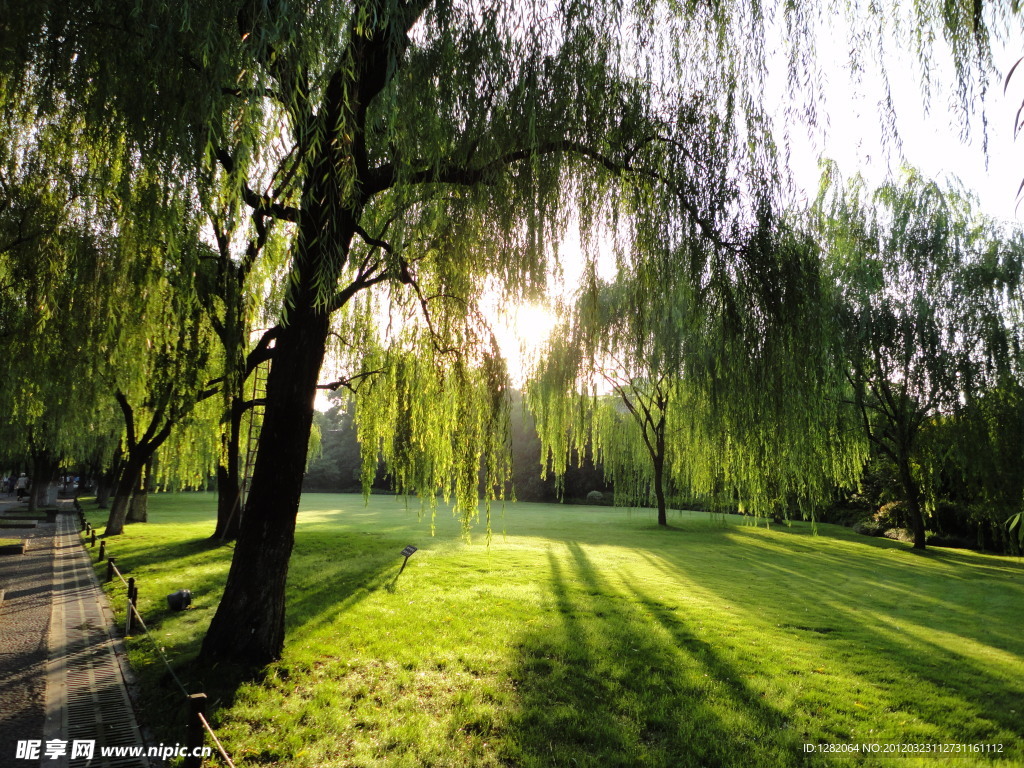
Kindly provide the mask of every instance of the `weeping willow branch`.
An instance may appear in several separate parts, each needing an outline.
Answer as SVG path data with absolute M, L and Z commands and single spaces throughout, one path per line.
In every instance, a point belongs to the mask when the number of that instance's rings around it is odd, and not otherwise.
M 350 377 L 344 377 L 333 382 L 317 385 L 317 390 L 335 391 L 343 387 L 357 395 L 358 388 L 356 384 L 359 380 L 368 378 L 385 372 L 384 369 L 376 369 L 363 372 Z
M 298 223 L 301 213 L 298 208 L 277 203 L 272 197 L 258 194 L 243 181 L 241 191 L 243 201 L 258 214 L 293 223 Z M 235 160 L 227 150 L 219 147 L 215 149 L 215 157 L 229 175 L 235 172 Z

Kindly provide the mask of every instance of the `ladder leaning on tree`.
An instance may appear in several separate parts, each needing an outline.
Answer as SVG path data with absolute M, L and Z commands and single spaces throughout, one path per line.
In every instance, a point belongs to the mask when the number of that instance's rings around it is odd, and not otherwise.
M 241 516 L 243 512 L 252 478 L 262 423 L 266 392 L 266 384 L 271 362 L 268 360 L 257 365 L 253 371 L 251 396 L 247 404 L 247 433 L 245 459 L 236 501 L 232 508 L 231 515 L 225 528 L 225 534 L 230 528 L 236 514 L 240 517 L 239 524 L 242 524 Z

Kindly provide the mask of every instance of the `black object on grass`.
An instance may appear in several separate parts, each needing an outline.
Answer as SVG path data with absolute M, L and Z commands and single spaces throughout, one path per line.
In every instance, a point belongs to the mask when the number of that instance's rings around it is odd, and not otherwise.
M 403 571 L 407 563 L 409 558 L 413 553 L 417 551 L 417 546 L 409 545 L 402 550 L 400 554 L 404 556 L 405 558 L 401 567 L 399 574 Z
M 182 589 L 167 596 L 167 600 L 169 608 L 174 611 L 184 610 L 190 606 L 192 598 L 192 594 L 190 590 Z

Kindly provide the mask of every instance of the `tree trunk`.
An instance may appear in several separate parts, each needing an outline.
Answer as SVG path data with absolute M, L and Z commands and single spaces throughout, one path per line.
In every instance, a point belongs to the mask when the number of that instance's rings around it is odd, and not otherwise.
M 104 509 L 108 508 L 110 501 L 110 494 L 113 483 L 109 473 L 102 473 L 97 480 L 96 497 L 96 503 L 99 509 Z
M 364 147 L 366 108 L 395 73 L 387 64 L 394 52 L 388 40 L 404 38 L 404 30 L 396 29 L 352 44 L 352 73 L 336 72 L 325 89 L 317 119 L 326 132 L 305 175 L 300 206 L 301 213 L 286 297 L 287 316 L 276 341 L 267 383 L 265 412 L 252 481 L 223 596 L 205 637 L 200 654 L 205 660 L 223 659 L 261 666 L 279 657 L 284 647 L 285 591 L 313 414 L 313 405 L 329 329 L 330 311 L 326 305 L 341 297 L 324 297 L 320 285 L 335 291 L 363 210 L 362 179 L 350 186 L 344 179 L 345 168 L 361 166 L 351 147 Z M 369 284 L 347 286 L 351 295 Z M 345 125 L 352 135 L 341 135 Z
M 148 496 L 153 484 L 153 469 L 156 458 L 154 454 L 146 463 L 143 471 L 140 475 L 140 480 L 133 493 L 129 505 L 126 522 L 148 522 Z
M 112 458 L 110 466 L 107 470 L 98 473 L 96 497 L 97 506 L 101 509 L 107 509 L 110 502 L 110 493 L 117 484 L 121 475 L 124 461 L 122 446 L 119 444 Z
M 654 471 L 654 487 L 658 511 L 658 524 L 667 528 L 667 508 L 664 487 L 664 468 L 666 452 L 665 439 L 665 433 L 667 400 L 660 397 L 657 403 L 660 415 L 655 430 L 655 437 L 654 451 L 652 456 Z
M 104 532 L 105 536 L 121 535 L 128 515 L 130 501 L 134 491 L 137 487 L 147 458 L 143 453 L 140 446 L 136 446 L 135 450 L 130 451 L 117 484 L 113 501 Z
M 657 505 L 658 517 L 658 522 L 659 526 L 667 526 L 667 510 L 666 499 L 664 489 L 664 453 L 654 458 L 654 488 Z
M 223 596 L 203 642 L 201 656 L 209 660 L 228 659 L 260 666 L 280 657 L 284 645 L 285 589 L 313 413 L 314 394 L 325 348 L 330 317 L 321 309 L 312 309 L 312 303 L 296 302 L 277 342 L 274 359 L 267 381 L 267 403 L 250 492 L 244 511 L 245 524 L 241 527 Z
M 54 481 L 57 463 L 49 452 L 44 450 L 32 454 L 32 469 L 30 474 L 31 486 L 29 493 L 29 511 L 35 511 L 48 506 L 51 485 Z
M 913 548 L 923 550 L 926 546 L 925 526 L 921 504 L 920 491 L 913 477 L 909 457 L 905 452 L 899 452 L 897 459 L 898 467 L 901 483 L 903 487 L 909 511 L 913 537 Z
M 217 522 L 213 538 L 221 540 L 235 540 L 238 536 L 241 518 L 241 483 L 243 479 L 240 475 L 240 440 L 242 416 L 241 398 L 232 398 L 230 422 L 227 438 L 227 454 L 226 465 L 222 464 L 217 468 L 218 488 L 218 505 Z

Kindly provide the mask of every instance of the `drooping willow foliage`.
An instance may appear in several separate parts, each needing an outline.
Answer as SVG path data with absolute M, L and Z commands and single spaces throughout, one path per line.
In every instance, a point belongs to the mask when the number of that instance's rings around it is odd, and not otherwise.
M 651 270 L 641 263 L 609 284 L 592 275 L 551 337 L 528 396 L 552 471 L 561 476 L 572 453 L 582 457 L 591 448 L 615 485 L 617 503 L 656 505 L 663 525 L 667 502 L 701 499 L 717 508 L 736 507 L 761 515 L 814 514 L 814 504 L 829 497 L 836 485 L 855 485 L 864 459 L 864 441 L 853 432 L 841 404 L 845 388 L 840 330 L 835 320 L 814 243 L 780 221 L 770 231 L 764 221 L 745 243 L 732 244 L 741 259 L 757 248 L 776 273 L 752 278 L 739 272 L 692 280 L 685 274 Z
M 845 184 L 834 167 L 828 164 L 814 211 L 831 280 L 836 285 L 837 309 L 844 331 L 851 405 L 865 437 L 895 465 L 910 513 L 916 548 L 925 547 L 924 517 L 934 506 L 939 480 L 937 474 L 952 449 L 941 428 L 945 422 L 988 420 L 995 404 L 1020 384 L 1021 323 L 1015 312 L 1024 276 L 1024 238 L 1019 231 L 1007 231 L 977 212 L 977 201 L 957 185 L 942 186 L 909 169 L 901 180 L 870 191 L 858 177 Z M 982 424 L 963 430 L 953 449 L 976 462 L 980 456 L 1006 451 Z
M 671 260 L 680 243 L 704 235 L 706 248 L 690 247 L 688 268 L 693 275 L 761 269 L 761 264 L 724 263 L 715 245 L 751 221 L 751 210 L 773 194 L 776 161 L 760 106 L 776 20 L 786 32 L 788 77 L 794 98 L 813 117 L 816 96 L 813 75 L 814 31 L 836 8 L 787 3 L 783 10 L 739 1 L 705 6 L 585 3 L 539 7 L 513 3 L 188 2 L 171 5 L 126 0 L 110 3 L 4 3 L 2 96 L 5 114 L 77 125 L 83 151 L 73 164 L 97 186 L 116 192 L 125 218 L 138 213 L 125 192 L 144 175 L 161 180 L 165 198 L 201 199 L 225 230 L 253 241 L 255 220 L 296 236 L 292 210 L 308 207 L 303 185 L 311 174 L 330 172 L 337 206 L 349 208 L 367 186 L 382 187 L 371 204 L 359 206 L 361 230 L 393 246 L 384 266 L 397 278 L 423 238 L 456 237 L 463 243 L 434 243 L 451 276 L 461 269 L 463 285 L 495 273 L 512 296 L 536 289 L 569 212 L 578 213 L 587 232 L 601 224 L 621 241 Z M 903 26 L 927 74 L 935 38 L 944 38 L 954 54 L 962 104 L 969 104 L 987 80 L 990 32 L 1002 33 L 1008 22 L 1003 9 L 947 3 L 915 5 Z M 335 244 L 310 266 L 314 302 L 326 304 L 359 278 L 359 259 L 349 257 L 353 234 L 336 231 L 335 217 L 324 217 L 317 237 Z M 852 9 L 851 48 L 857 60 L 874 56 L 891 13 L 875 6 Z M 360 40 L 379 43 L 380 85 L 365 104 L 356 91 Z M 150 200 L 150 222 L 164 233 L 180 225 L 179 210 Z M 220 274 L 216 280 L 220 312 L 252 313 Z M 239 355 L 227 355 L 227 383 L 238 383 Z M 327 142 L 339 143 L 329 166 L 318 166 Z M 258 279 L 242 288 L 246 297 L 266 295 Z M 282 292 L 283 315 L 300 298 Z M 503 255 L 498 260 L 479 257 L 481 246 Z M 486 237 L 462 237 L 466 227 L 483 230 Z M 597 240 L 585 236 L 585 246 L 593 256 Z M 298 269 L 289 272 L 285 286 L 302 277 Z M 235 336 L 245 336 L 247 322 L 237 322 Z

